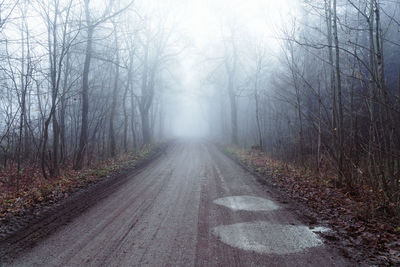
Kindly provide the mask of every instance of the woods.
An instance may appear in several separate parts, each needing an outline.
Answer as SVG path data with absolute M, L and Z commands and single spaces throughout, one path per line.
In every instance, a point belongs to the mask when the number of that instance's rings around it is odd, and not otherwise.
M 274 49 L 266 40 L 260 41 L 259 35 L 247 32 L 238 21 L 235 25 L 229 17 L 224 23 L 228 28 L 234 25 L 236 33 L 228 35 L 237 46 L 234 52 L 237 63 L 234 90 L 230 89 L 232 84 L 229 68 L 225 75 L 222 69 L 217 67 L 220 77 L 211 81 L 217 91 L 223 83 L 228 89 L 223 95 L 229 102 L 222 99 L 223 109 L 233 113 L 238 112 L 238 122 L 232 117 L 232 134 L 239 132 L 238 143 L 244 146 L 259 147 L 273 158 L 291 162 L 316 171 L 319 175 L 335 177 L 338 185 L 353 187 L 368 186 L 382 193 L 386 201 L 383 206 L 392 205 L 400 200 L 399 143 L 400 131 L 399 116 L 400 64 L 399 3 L 395 1 L 375 0 L 366 1 L 344 0 L 333 0 L 315 1 L 309 0 L 292 4 L 298 15 L 284 17 L 285 22 L 273 35 L 279 40 L 279 49 Z M 221 112 L 220 120 L 213 125 L 218 136 L 222 139 L 228 132 L 222 126 L 225 120 Z M 234 91 L 238 107 L 232 106 L 232 91 Z M 231 143 L 237 143 L 233 137 Z M 277 21 L 266 21 L 272 24 Z
M 13 249 L 9 237 L 16 239 L 15 244 L 23 246 L 25 229 L 33 242 L 53 232 L 52 226 L 65 225 L 57 214 L 46 216 L 50 213 L 81 209 L 65 217 L 67 223 L 92 205 L 105 205 L 86 221 L 102 229 L 75 227 L 87 237 L 84 242 L 98 242 L 88 251 L 76 249 L 73 237 L 68 253 L 81 253 L 77 260 L 94 260 L 105 251 L 103 266 L 110 259 L 117 261 L 124 257 L 132 264 L 132 250 L 142 254 L 137 265 L 152 262 L 161 236 L 166 245 L 161 257 L 177 254 L 175 260 L 184 255 L 198 256 L 199 248 L 206 247 L 205 262 L 190 261 L 195 265 L 214 263 L 209 258 L 215 250 L 216 260 L 232 255 L 245 257 L 242 266 L 279 260 L 282 265 L 308 264 L 316 267 L 330 260 L 337 265 L 352 260 L 369 265 L 398 265 L 400 257 L 400 0 L 43 0 L 0 0 L 0 254 Z M 297 226 L 318 240 L 312 250 L 283 253 L 269 250 L 270 244 L 290 242 L 284 229 Z M 215 199 L 247 200 L 274 203 L 280 215 L 269 210 L 248 210 L 239 214 L 237 209 L 216 206 Z M 224 229 L 230 223 L 239 225 L 238 231 L 227 230 L 227 237 L 237 233 L 237 243 L 248 242 L 246 246 L 226 244 L 217 249 L 224 241 L 215 234 L 217 215 Z M 171 228 L 176 236 L 184 228 L 195 235 L 192 252 L 185 254 L 179 240 L 176 247 L 170 247 Z M 127 233 L 135 233 L 131 246 L 121 255 L 119 243 L 130 237 Z M 268 251 L 240 252 L 267 241 Z M 156 249 L 135 238 L 140 234 L 154 232 L 158 235 L 140 237 Z M 110 236 L 117 237 L 117 243 L 110 242 L 108 252 L 103 246 Z M 91 230 L 104 236 L 103 240 L 92 238 Z M 43 236 L 37 236 L 32 224 L 43 230 Z M 141 219 L 144 225 L 137 234 L 135 226 Z M 344 248 L 337 256 L 330 248 Z M 298 236 L 298 244 L 303 244 L 304 237 Z M 150 260 L 141 261 L 149 251 Z M 194 220 L 186 221 L 188 211 Z M 276 234 L 277 241 L 270 238 L 270 233 Z M 86 196 L 94 201 L 86 204 Z
M 204 104 L 209 136 L 237 145 L 262 150 L 273 158 L 296 164 L 303 168 L 315 171 L 317 176 L 334 178 L 338 186 L 353 188 L 366 186 L 383 195 L 386 207 L 400 201 L 400 176 L 399 168 L 400 138 L 400 65 L 399 2 L 387 0 L 307 0 L 293 2 L 290 12 L 280 18 L 263 16 L 264 28 L 255 23 L 247 26 L 240 14 L 216 11 L 220 27 L 215 38 L 208 38 L 202 47 L 196 47 L 193 35 L 183 31 L 172 14 L 157 5 L 144 7 L 134 1 L 102 1 L 102 6 L 93 0 L 74 1 L 70 0 L 1 1 L 1 60 L 1 137 L 0 141 L 2 169 L 13 174 L 0 179 L 2 183 L 17 186 L 26 166 L 35 166 L 45 179 L 59 177 L 61 169 L 79 170 L 96 162 L 135 150 L 144 145 L 173 135 L 173 127 L 167 123 L 173 121 L 171 106 L 178 104 L 178 95 L 183 93 L 187 76 L 198 76 L 191 82 L 203 99 L 197 101 Z M 179 69 L 188 64 L 186 57 L 202 67 L 202 74 Z M 193 115 L 187 115 L 194 124 L 201 124 L 201 120 Z M 265 27 L 273 27 L 274 31 L 263 33 Z
M 140 146 L 152 143 L 152 137 L 161 118 L 156 106 L 162 103 L 154 101 L 163 78 L 163 57 L 169 48 L 171 36 L 168 23 L 163 25 L 164 30 L 160 31 L 161 20 L 166 20 L 159 16 L 142 16 L 138 7 L 134 7 L 134 1 L 106 1 L 101 5 L 96 1 L 86 0 L 82 1 L 40 0 L 36 1 L 1 1 L 1 30 L 0 51 L 2 64 L 0 69 L 1 87 L 1 141 L 0 139 L 2 169 L 12 173 L 11 177 L 1 177 L 1 182 L 10 185 L 17 185 L 27 166 L 37 166 L 46 180 L 60 175 L 60 170 L 73 167 L 76 171 L 95 162 L 115 156 L 123 152 L 134 151 Z

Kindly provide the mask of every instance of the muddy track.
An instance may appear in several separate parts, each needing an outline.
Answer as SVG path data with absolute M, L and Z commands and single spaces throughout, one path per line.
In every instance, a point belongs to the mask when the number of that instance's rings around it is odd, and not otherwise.
M 129 168 L 121 172 L 110 177 L 105 177 L 96 182 L 79 189 L 71 194 L 70 196 L 55 203 L 45 203 L 41 206 L 32 210 L 27 211 L 23 216 L 15 216 L 8 222 L 7 231 L 0 236 L 0 266 L 8 262 L 20 254 L 29 249 L 64 225 L 68 224 L 72 219 L 78 216 L 87 209 L 114 192 L 127 181 L 143 170 L 148 165 L 159 157 L 167 148 L 167 144 L 157 148 L 149 157 L 139 160 L 134 168 Z
M 318 233 L 327 229 L 314 230 L 319 225 L 296 213 L 298 207 L 283 198 L 267 185 L 260 184 L 259 179 L 244 169 L 217 149 L 214 145 L 206 142 L 178 141 L 169 146 L 165 154 L 155 160 L 139 171 L 128 173 L 113 184 L 105 185 L 89 194 L 81 196 L 81 201 L 90 204 L 65 204 L 57 214 L 44 220 L 36 230 L 31 230 L 30 237 L 38 232 L 48 234 L 47 229 L 52 229 L 51 224 L 64 224 L 45 239 L 41 240 L 34 246 L 5 264 L 13 266 L 353 266 L 358 264 L 345 256 L 336 248 L 323 240 Z

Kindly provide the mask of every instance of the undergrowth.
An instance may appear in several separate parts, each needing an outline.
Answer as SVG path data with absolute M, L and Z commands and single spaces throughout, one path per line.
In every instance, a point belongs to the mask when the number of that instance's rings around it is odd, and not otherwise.
M 148 157 L 157 149 L 157 145 L 152 146 L 145 146 L 140 150 L 135 153 L 126 153 L 113 158 L 108 159 L 78 171 L 72 169 L 72 164 L 68 164 L 63 167 L 58 177 L 50 179 L 44 179 L 40 170 L 40 166 L 36 165 L 26 166 L 16 175 L 16 167 L 11 167 L 0 169 L 0 219 L 18 213 L 22 213 L 26 210 L 38 204 L 45 202 L 55 202 L 68 196 L 77 189 L 82 188 L 105 177 L 109 177 L 125 169 L 134 168 L 139 161 Z M 18 183 L 13 182 L 18 178 Z
M 370 252 L 371 258 L 381 260 L 386 264 L 400 264 L 400 227 L 397 215 L 392 212 L 399 203 L 387 203 L 382 193 L 364 185 L 353 186 L 352 188 L 335 186 L 335 177 L 327 175 L 320 175 L 305 168 L 270 158 L 263 151 L 243 149 L 232 146 L 224 147 L 225 152 L 231 155 L 263 176 L 295 199 L 305 203 L 319 216 L 321 220 L 327 223 L 346 239 L 351 247 L 362 247 Z

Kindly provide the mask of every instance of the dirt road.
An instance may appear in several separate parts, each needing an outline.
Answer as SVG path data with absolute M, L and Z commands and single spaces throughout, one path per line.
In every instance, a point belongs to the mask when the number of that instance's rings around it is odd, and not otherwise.
M 132 177 L 117 190 L 30 250 L 15 260 L 11 265 L 20 266 L 345 266 L 354 264 L 345 259 L 334 249 L 326 245 L 317 233 L 302 223 L 289 204 L 276 201 L 268 188 L 260 184 L 257 179 L 220 152 L 213 145 L 202 142 L 180 141 L 170 146 L 166 154 L 157 159 L 138 174 Z

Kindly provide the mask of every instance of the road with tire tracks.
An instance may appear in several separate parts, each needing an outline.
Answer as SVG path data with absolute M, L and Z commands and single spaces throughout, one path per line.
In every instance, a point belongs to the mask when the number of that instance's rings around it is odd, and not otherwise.
M 350 266 L 355 264 L 342 256 L 335 248 L 328 246 L 317 232 L 327 229 L 308 227 L 288 203 L 275 199 L 269 188 L 259 183 L 256 178 L 218 150 L 214 145 L 204 141 L 178 141 L 170 145 L 166 153 L 128 179 L 122 186 L 45 239 L 10 263 L 13 266 Z

